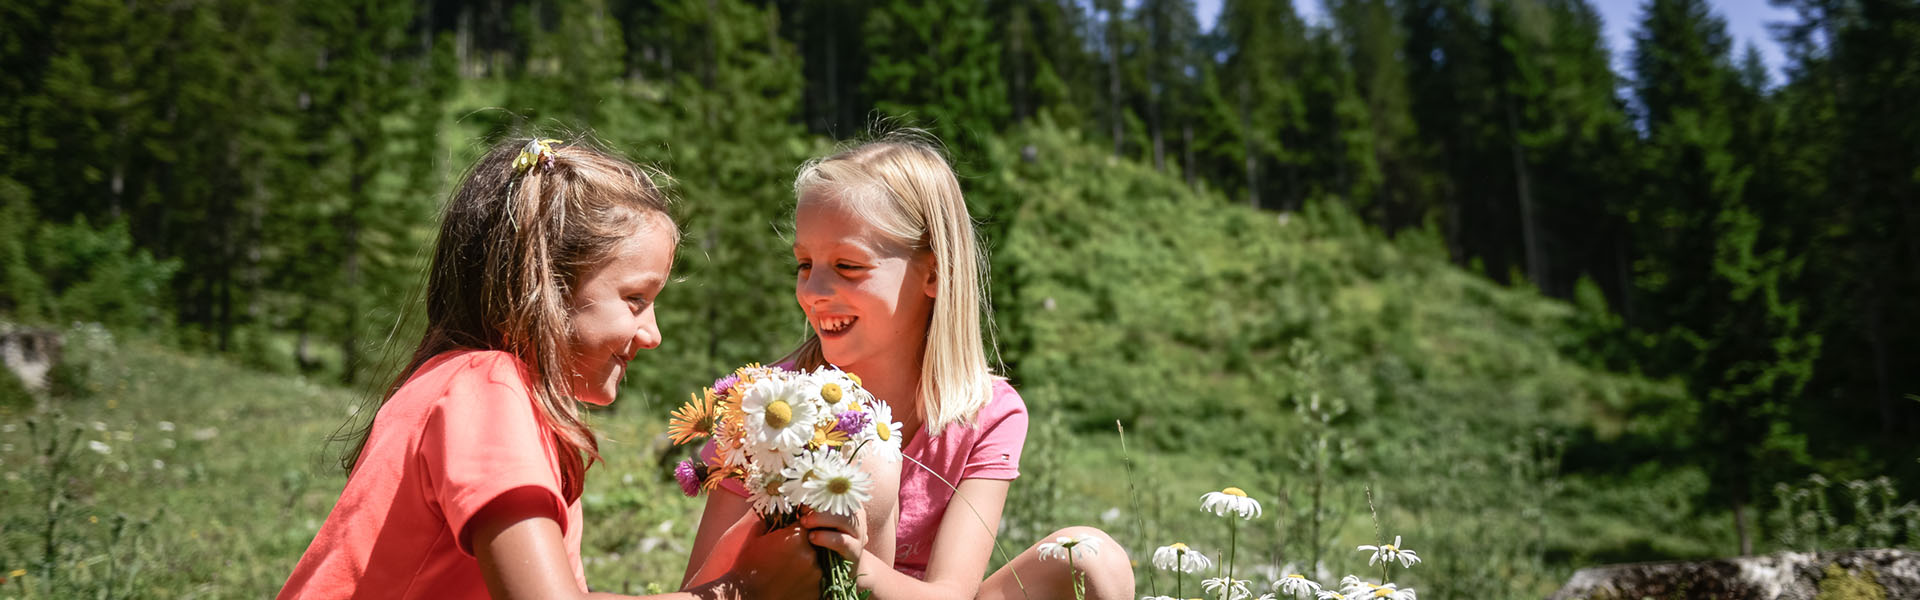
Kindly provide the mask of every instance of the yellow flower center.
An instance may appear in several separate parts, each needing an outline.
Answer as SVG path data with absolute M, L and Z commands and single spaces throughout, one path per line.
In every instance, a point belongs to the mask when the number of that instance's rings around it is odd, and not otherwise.
M 1374 590 L 1372 595 L 1377 598 L 1391 596 L 1394 590 L 1386 588 L 1379 588 Z
M 1242 497 L 1248 497 L 1247 493 L 1243 490 L 1237 487 L 1228 487 L 1222 490 L 1222 493 L 1233 496 Z
M 771 478 L 770 478 L 764 483 L 763 490 L 767 496 L 772 497 L 779 496 L 780 494 L 781 481 Z
M 1382 550 L 1387 553 L 1394 553 L 1398 552 L 1397 548 L 1390 544 L 1382 546 Z
M 838 495 L 847 493 L 851 489 L 851 484 L 850 480 L 844 477 L 838 477 L 829 481 L 827 485 L 827 490 L 833 494 Z
M 1286 576 L 1289 578 L 1302 579 L 1306 578 L 1301 574 L 1290 574 Z
M 883 441 L 890 441 L 892 432 L 889 424 L 884 422 L 876 422 L 876 430 L 878 438 Z
M 765 421 L 768 426 L 777 429 L 783 429 L 793 422 L 793 407 L 784 400 L 776 400 L 765 406 Z
M 859 376 L 855 374 L 851 373 L 847 373 L 847 377 L 856 385 L 864 386 L 863 382 Z
M 823 385 L 820 392 L 823 399 L 829 404 L 837 404 L 843 397 L 843 392 L 838 384 L 832 383 L 828 383 Z
M 1188 546 L 1183 543 L 1176 542 L 1169 547 L 1177 552 L 1184 552 L 1188 550 Z

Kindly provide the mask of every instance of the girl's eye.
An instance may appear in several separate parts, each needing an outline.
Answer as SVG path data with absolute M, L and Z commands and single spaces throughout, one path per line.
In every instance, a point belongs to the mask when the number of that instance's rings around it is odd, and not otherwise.
M 638 311 L 642 310 L 648 306 L 651 301 L 644 296 L 635 295 L 637 296 L 629 296 L 627 300 L 634 311 Z
M 797 264 L 795 268 L 797 272 L 804 272 L 810 269 L 811 264 L 806 262 L 802 262 Z
M 837 268 L 843 270 L 856 270 L 861 268 L 860 266 L 856 265 L 841 263 L 836 265 Z

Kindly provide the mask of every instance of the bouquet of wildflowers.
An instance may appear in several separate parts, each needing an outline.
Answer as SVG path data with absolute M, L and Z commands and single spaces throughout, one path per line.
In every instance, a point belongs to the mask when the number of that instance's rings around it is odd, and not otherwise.
M 674 474 L 689 497 L 731 478 L 742 483 L 754 511 L 772 527 L 784 527 L 797 521 L 803 509 L 852 517 L 871 497 L 872 479 L 857 464 L 868 455 L 891 461 L 900 459 L 900 424 L 892 420 L 891 408 L 863 389 L 857 376 L 827 366 L 808 373 L 748 364 L 704 389 L 671 416 L 668 435 L 679 445 L 710 437 L 714 452 L 703 461 L 690 460 L 679 463 Z M 820 550 L 824 575 L 822 598 L 842 599 L 858 597 L 850 564 L 830 551 Z

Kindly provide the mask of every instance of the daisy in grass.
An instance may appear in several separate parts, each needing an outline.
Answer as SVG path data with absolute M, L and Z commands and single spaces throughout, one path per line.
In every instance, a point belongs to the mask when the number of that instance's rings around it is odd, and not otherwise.
M 1355 597 L 1359 597 L 1366 594 L 1370 594 L 1372 590 L 1378 586 L 1365 582 L 1356 576 L 1352 575 L 1347 575 L 1340 580 L 1339 585 L 1339 591 L 1342 595 Z
M 1155 567 L 1162 570 L 1169 570 L 1176 572 L 1175 589 L 1176 595 L 1184 594 L 1184 575 L 1212 568 L 1212 562 L 1204 555 L 1191 549 L 1184 544 L 1177 543 L 1157 548 L 1154 553 L 1152 562 Z
M 1249 588 L 1250 580 L 1237 580 L 1226 577 L 1205 579 L 1202 582 L 1202 587 L 1206 592 L 1219 595 L 1227 600 L 1240 600 L 1253 597 Z
M 1202 509 L 1213 513 L 1224 518 L 1229 512 L 1237 514 L 1241 519 L 1250 520 L 1262 514 L 1261 506 L 1258 501 L 1248 496 L 1246 492 L 1236 487 L 1228 487 L 1218 492 L 1210 492 L 1202 496 Z
M 1085 575 L 1073 564 L 1077 561 L 1098 555 L 1100 543 L 1097 537 L 1090 535 L 1083 535 L 1075 537 L 1061 536 L 1050 542 L 1040 544 L 1037 549 L 1041 560 L 1056 559 L 1064 559 L 1068 561 L 1069 569 L 1073 577 L 1073 593 L 1076 600 L 1085 599 Z
M 1339 592 L 1331 590 L 1322 590 L 1316 594 L 1316 600 L 1347 600 L 1348 597 Z
M 1053 542 L 1043 543 L 1038 546 L 1038 552 L 1042 560 L 1051 559 L 1072 559 L 1076 560 L 1088 558 L 1097 555 L 1099 551 L 1099 539 L 1089 534 L 1076 537 L 1059 536 Z
M 1379 562 L 1385 563 L 1400 562 L 1404 568 L 1409 568 L 1414 564 L 1420 563 L 1420 559 L 1414 551 L 1400 548 L 1401 536 L 1396 536 L 1393 544 L 1377 546 L 1373 545 L 1362 545 L 1357 547 L 1357 551 L 1373 553 L 1369 560 L 1369 566 Z
M 1301 574 L 1296 573 L 1285 576 L 1275 583 L 1276 590 L 1285 595 L 1298 598 L 1314 598 L 1322 591 L 1319 584 Z
M 1240 520 L 1250 520 L 1261 515 L 1261 504 L 1239 487 L 1227 487 L 1218 492 L 1210 492 L 1202 495 L 1202 510 L 1224 518 L 1236 514 Z M 1237 545 L 1237 519 L 1227 518 L 1229 530 L 1229 545 L 1225 563 L 1226 572 L 1224 577 L 1213 580 L 1203 580 L 1203 588 L 1209 581 L 1233 591 L 1229 584 L 1238 581 L 1233 578 L 1234 563 Z M 1243 586 L 1242 593 L 1221 593 L 1229 600 L 1234 600 L 1251 596 L 1251 592 L 1245 592 Z
M 1157 548 L 1154 553 L 1152 561 L 1155 567 L 1162 570 L 1176 570 L 1183 573 L 1191 573 L 1212 568 L 1212 563 L 1205 555 L 1192 550 L 1183 543 L 1177 543 Z

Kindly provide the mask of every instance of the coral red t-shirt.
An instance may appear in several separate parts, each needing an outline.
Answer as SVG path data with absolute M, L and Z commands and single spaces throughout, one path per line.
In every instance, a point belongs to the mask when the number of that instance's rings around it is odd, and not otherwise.
M 281 591 L 279 599 L 392 598 L 489 598 L 473 549 L 460 542 L 462 530 L 483 506 L 506 492 L 522 488 L 538 489 L 552 498 L 575 578 L 586 589 L 579 555 L 581 511 L 579 503 L 563 501 L 555 443 L 539 419 L 521 361 L 507 352 L 466 350 L 440 354 L 421 366 L 380 409 L 370 436 L 340 498 Z

